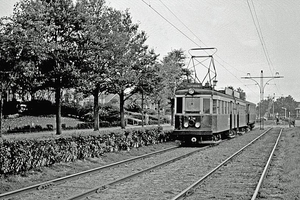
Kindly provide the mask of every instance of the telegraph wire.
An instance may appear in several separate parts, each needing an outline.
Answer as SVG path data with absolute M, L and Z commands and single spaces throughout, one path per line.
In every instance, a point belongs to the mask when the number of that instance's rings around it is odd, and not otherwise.
M 259 38 L 263 49 L 263 51 L 265 55 L 269 68 L 272 75 L 273 77 L 274 73 L 272 69 L 271 70 L 271 65 L 275 72 L 276 71 L 273 65 L 268 52 L 266 44 L 264 40 L 263 34 L 262 33 L 261 28 L 258 17 L 256 11 L 255 6 L 253 0 L 251 0 L 252 5 L 253 9 L 253 11 L 252 12 L 251 6 L 249 2 L 249 0 L 247 0 L 247 2 L 251 15 L 252 19 L 254 24 Z M 277 91 L 280 93 L 279 89 L 277 84 L 275 84 Z M 255 14 L 255 19 L 254 17 Z M 254 11 L 254 15 L 253 13 Z M 255 20 L 256 18 L 256 22 Z
M 164 7 L 179 21 L 182 25 L 190 31 L 193 35 L 194 36 L 203 44 L 205 45 L 203 46 L 207 46 L 191 29 L 182 22 L 183 21 L 179 19 L 181 18 L 177 17 L 177 15 L 173 12 L 172 11 L 168 6 L 167 6 L 160 0 L 159 0 Z
M 168 10 L 169 10 L 169 11 L 181 24 L 190 31 L 193 35 L 194 36 L 205 46 L 209 46 L 205 44 L 191 29 L 182 22 L 183 21 L 179 19 L 181 18 L 177 17 L 177 16 L 169 7 L 160 0 L 159 0 L 164 7 Z M 234 67 L 224 60 L 219 56 L 216 53 L 216 57 L 217 57 L 229 66 L 236 70 L 241 72 L 246 73 L 245 71 L 242 71 Z M 222 65 L 217 59 L 216 62 L 220 64 L 221 65 Z M 225 68 L 224 65 L 223 67 Z
M 187 38 L 193 43 L 199 47 L 201 47 L 201 45 L 200 45 L 188 36 L 182 31 L 178 28 L 171 22 L 167 19 L 154 8 L 144 0 L 142 0 L 142 2 L 152 9 L 155 13 L 156 13 L 161 17 L 173 27 L 177 30 Z M 218 61 L 216 59 L 216 63 L 217 62 L 228 72 L 238 80 L 245 86 L 249 89 L 254 93 L 257 94 L 254 91 L 241 81 L 241 79 L 239 78 L 229 70 L 222 64 Z M 196 38 L 206 46 L 200 39 L 196 36 Z M 226 63 L 226 62 L 217 55 L 217 57 Z M 188 30 L 192 32 L 186 25 L 184 25 Z M 169 8 L 167 8 L 173 15 L 176 15 L 172 12 L 171 12 Z M 183 23 L 180 19 L 179 21 L 183 24 Z M 238 71 L 236 68 L 232 67 Z M 163 5 L 166 7 L 164 3 Z M 178 19 L 177 15 L 176 18 Z M 195 35 L 194 32 L 193 35 Z M 162 3 L 161 0 L 160 2 Z
M 149 4 L 143 0 L 142 1 L 148 6 L 156 13 L 166 21 L 177 30 L 192 42 L 196 45 L 199 46 L 198 44 L 184 33 L 172 23 L 162 15 Z
M 271 72 L 272 76 L 274 76 L 274 72 L 275 71 L 276 72 L 276 69 L 275 69 L 271 60 L 269 54 L 265 41 L 263 35 L 259 21 L 256 11 L 255 6 L 253 0 L 251 0 L 252 4 L 256 19 L 257 23 L 260 33 L 264 46 L 265 50 L 268 63 L 269 68 Z M 275 86 L 278 92 L 280 93 L 279 89 L 277 84 L 275 82 Z M 273 68 L 274 71 L 273 71 L 272 70 Z M 271 69 L 271 66 L 272 68 L 272 69 Z
M 251 15 L 252 19 L 254 24 L 259 38 L 265 55 L 270 71 L 273 76 L 275 74 L 271 68 L 271 60 L 269 56 L 268 52 L 261 29 L 260 25 L 256 11 L 255 6 L 253 0 L 251 0 L 252 5 L 253 9 L 253 11 L 252 12 L 251 6 L 249 2 L 249 0 L 247 0 L 247 2 Z M 255 15 L 255 19 L 254 17 Z

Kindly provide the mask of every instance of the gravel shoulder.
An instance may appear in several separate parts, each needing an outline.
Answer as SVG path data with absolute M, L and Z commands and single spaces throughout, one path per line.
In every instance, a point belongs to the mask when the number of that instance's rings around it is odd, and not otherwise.
M 275 200 L 296 200 L 300 199 L 300 144 L 300 127 L 296 127 L 294 128 L 285 128 L 283 135 L 280 141 L 278 151 L 275 152 L 275 156 L 270 169 L 268 173 L 266 181 L 263 183 L 263 187 L 260 193 L 260 199 Z

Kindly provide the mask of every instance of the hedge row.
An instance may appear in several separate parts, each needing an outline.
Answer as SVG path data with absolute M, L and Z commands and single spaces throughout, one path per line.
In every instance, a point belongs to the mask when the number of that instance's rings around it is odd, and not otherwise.
M 99 157 L 105 153 L 110 152 L 124 150 L 129 150 L 136 147 L 163 142 L 170 140 L 170 131 L 162 131 L 161 129 L 154 128 L 150 129 L 141 129 L 120 131 L 113 133 L 106 134 L 95 136 L 94 135 L 80 136 L 65 138 L 41 140 L 32 140 L 12 141 L 4 140 L 0 145 L 0 174 L 16 174 L 43 166 L 49 166 L 56 163 L 73 161 L 77 159 L 84 159 L 90 157 Z
M 50 131 L 54 130 L 53 127 L 53 125 L 49 124 L 48 123 L 47 127 L 43 127 L 39 125 L 32 126 L 28 125 L 20 127 L 16 127 L 12 129 L 7 130 L 7 133 L 19 133 L 24 132 L 22 133 L 29 132 L 37 132 L 46 131 Z

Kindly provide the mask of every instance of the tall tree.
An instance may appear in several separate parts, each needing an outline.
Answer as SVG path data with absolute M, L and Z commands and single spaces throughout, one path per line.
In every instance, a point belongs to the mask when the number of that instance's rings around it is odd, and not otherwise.
M 88 19 L 84 27 L 84 33 L 82 39 L 85 41 L 82 45 L 84 62 L 81 71 L 81 75 L 80 84 L 76 89 L 83 92 L 86 94 L 90 94 L 94 96 L 94 131 L 99 130 L 99 93 L 106 91 L 106 85 L 109 61 L 111 58 L 111 49 L 114 45 L 111 38 L 111 31 L 115 21 L 114 18 L 114 14 L 116 11 L 108 7 L 104 6 L 104 1 L 93 0 L 91 1 L 87 1 L 83 0 L 80 8 L 86 15 Z
M 138 85 L 141 71 L 143 67 L 157 58 L 153 51 L 148 51 L 148 47 L 144 44 L 146 40 L 146 34 L 142 31 L 138 31 L 138 25 L 133 23 L 130 15 L 128 11 L 120 12 L 118 18 L 119 20 L 117 29 L 113 31 L 114 44 L 112 59 L 110 65 L 108 80 L 109 90 L 110 93 L 118 94 L 120 99 L 120 108 L 121 128 L 125 128 L 124 108 L 124 104 L 127 99 L 133 94 L 137 92 L 135 89 Z M 144 60 L 145 56 L 152 59 L 145 59 Z
M 17 81 L 22 80 L 22 75 L 28 75 L 34 73 L 35 69 L 30 60 L 36 60 L 36 56 L 34 54 L 31 50 L 28 40 L 26 38 L 26 33 L 24 33 L 22 28 L 20 25 L 13 23 L 13 19 L 6 17 L 1 19 L 0 20 L 0 82 L 1 80 L 0 90 L 0 136 L 2 131 L 2 117 L 3 101 L 3 97 L 7 92 L 13 88 L 18 88 L 18 82 L 20 86 L 21 84 Z
M 184 79 L 188 69 L 184 68 L 185 64 L 185 61 L 186 57 L 183 50 L 181 49 L 176 49 L 169 52 L 165 57 L 164 56 L 162 61 L 163 69 L 162 67 L 163 73 L 164 75 L 165 73 L 165 78 L 168 83 L 167 85 L 166 83 L 166 92 L 167 96 L 165 96 L 169 99 L 171 112 L 171 125 L 173 125 L 174 113 L 174 103 L 175 91 L 178 85 L 182 84 L 181 83 Z
M 294 99 L 293 97 L 289 95 L 290 96 L 284 97 L 282 97 L 278 98 L 275 102 L 274 108 L 274 112 L 280 114 L 281 116 L 285 116 L 285 113 L 288 117 L 289 113 L 290 113 L 291 116 L 295 116 L 295 114 L 296 110 L 295 110 L 298 105 L 298 104 Z
M 14 11 L 13 18 L 14 23 L 21 26 L 28 40 L 31 43 L 32 51 L 38 55 L 39 61 L 38 67 L 44 81 L 44 88 L 52 88 L 55 90 L 56 112 L 56 134 L 61 134 L 61 94 L 63 88 L 67 88 L 74 87 L 75 81 L 79 76 L 79 71 L 78 66 L 81 61 L 79 58 L 80 52 L 79 45 L 81 41 L 81 37 L 84 23 L 86 20 L 85 13 L 80 13 L 77 4 L 71 0 L 62 0 L 58 1 L 54 0 L 49 0 L 45 1 L 41 0 L 22 0 L 17 5 Z
M 167 85 L 169 84 L 168 80 L 166 78 L 167 75 L 164 70 L 164 66 L 162 64 L 158 63 L 153 67 L 152 84 L 152 88 L 151 98 L 157 106 L 158 116 L 158 126 L 160 126 L 160 118 L 161 112 L 160 114 L 161 108 L 167 100 L 168 96 L 168 89 Z
M 157 65 L 157 59 L 158 55 L 155 54 L 153 50 L 152 49 L 143 59 L 145 60 L 141 63 L 148 63 L 144 65 L 143 66 L 139 73 L 138 78 L 137 87 L 136 85 L 135 91 L 137 91 L 141 96 L 141 102 L 142 126 L 144 126 L 144 121 L 145 115 L 144 117 L 145 112 L 144 111 L 145 97 L 149 97 L 151 95 L 154 89 L 153 84 L 153 75 L 154 71 L 153 70 L 156 63 Z M 151 100 L 147 102 L 149 103 L 152 100 L 149 98 Z

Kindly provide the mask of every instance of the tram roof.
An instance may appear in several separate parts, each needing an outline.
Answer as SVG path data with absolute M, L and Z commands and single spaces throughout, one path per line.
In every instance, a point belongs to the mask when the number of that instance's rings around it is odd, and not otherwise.
M 200 95 L 205 95 L 203 96 L 211 95 L 215 95 L 223 97 L 232 99 L 235 98 L 241 101 L 253 104 L 253 103 L 247 101 L 235 96 L 234 96 L 233 92 L 231 95 L 229 94 L 224 90 L 215 90 L 211 88 L 179 88 L 175 93 L 175 95 L 183 95 L 187 96 Z M 191 94 L 190 95 L 189 90 L 192 89 L 194 90 L 193 94 Z

